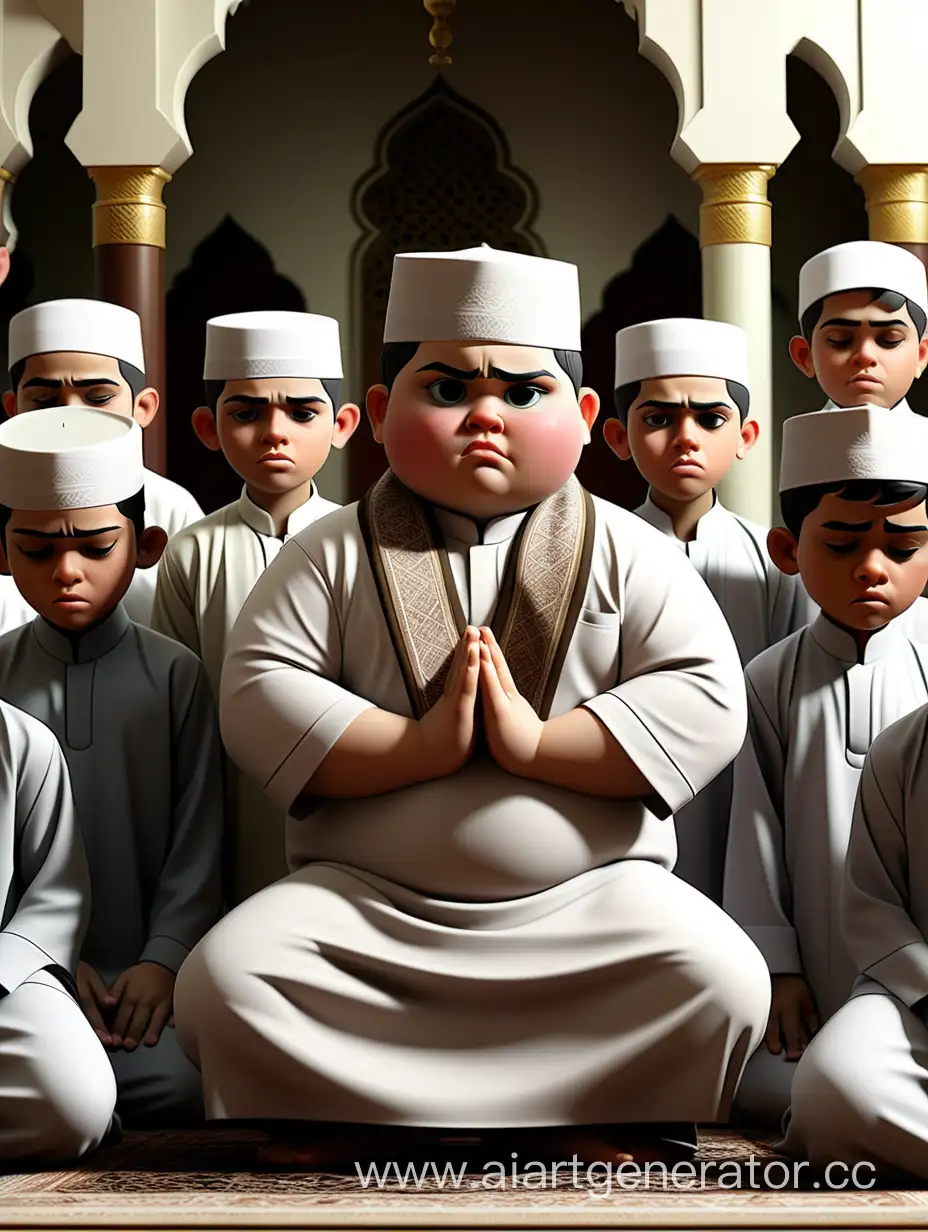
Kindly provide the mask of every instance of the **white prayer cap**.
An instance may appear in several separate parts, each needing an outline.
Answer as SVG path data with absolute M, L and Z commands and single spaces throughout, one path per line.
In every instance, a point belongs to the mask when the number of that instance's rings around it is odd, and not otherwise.
M 37 304 L 13 315 L 9 326 L 8 367 L 33 355 L 51 352 L 79 352 L 111 357 L 129 364 L 144 373 L 145 366 L 140 317 L 131 310 L 105 301 L 82 299 L 59 299 Z
M 28 510 L 79 509 L 115 504 L 138 493 L 144 486 L 142 430 L 134 420 L 118 414 L 82 406 L 63 408 L 44 408 L 15 415 L 0 425 L 0 503 L 11 508 Z
M 855 241 L 835 246 L 818 253 L 801 267 L 799 279 L 799 317 L 818 300 L 844 291 L 869 288 L 894 291 L 917 305 L 928 315 L 928 280 L 923 262 L 912 253 L 898 245 L 875 241 Z
M 616 359 L 615 388 L 634 382 L 667 376 L 693 376 L 712 377 L 733 381 L 749 388 L 747 338 L 743 329 L 730 323 L 692 318 L 667 318 L 634 325 L 619 331 L 616 336 Z
M 580 351 L 581 310 L 577 267 L 571 263 L 490 248 L 486 246 L 451 252 L 404 253 L 395 255 L 384 333 L 384 343 L 463 340 L 486 341 L 572 351 Z
M 219 316 L 207 321 L 204 379 L 225 381 L 250 378 L 281 377 L 335 379 L 343 377 L 338 322 L 332 318 L 308 313 L 287 311 L 253 311 Z
M 928 483 L 928 421 L 907 408 L 889 409 L 868 404 L 859 407 L 828 409 L 790 417 L 784 422 L 779 491 L 821 484 L 858 480 L 890 480 Z

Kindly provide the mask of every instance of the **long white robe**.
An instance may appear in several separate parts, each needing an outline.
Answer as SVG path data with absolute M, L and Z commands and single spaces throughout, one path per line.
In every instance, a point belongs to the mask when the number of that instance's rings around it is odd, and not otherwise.
M 74 973 L 90 910 L 89 878 L 75 813 L 67 767 L 58 743 L 45 725 L 5 702 L 0 702 L 0 889 L 2 893 L 0 941 L 0 1160 L 61 1160 L 81 1155 L 99 1143 L 108 1128 L 116 1097 L 114 1079 L 105 1052 L 67 986 Z
M 107 984 L 138 962 L 154 962 L 176 972 L 190 949 L 218 917 L 222 829 L 222 779 L 214 705 L 204 669 L 193 654 L 170 639 L 131 622 L 120 604 L 103 623 L 73 638 L 39 619 L 0 638 L 0 696 L 40 719 L 56 734 L 67 759 L 91 878 L 92 910 L 80 957 L 96 969 Z M 157 1047 L 111 1053 L 119 1084 L 119 1110 L 133 1120 L 176 1114 L 193 1115 L 201 1100 L 200 1083 L 178 1047 L 173 1028 L 165 1028 Z
M 661 532 L 684 553 L 710 589 L 728 621 L 744 667 L 760 653 L 811 622 L 819 612 L 798 577 L 782 574 L 770 559 L 766 545 L 767 530 L 727 510 L 716 497 L 712 508 L 699 519 L 694 540 L 684 542 L 675 537 L 672 519 L 652 501 L 650 496 L 634 512 Z M 674 872 L 717 902 L 722 902 L 725 859 L 732 793 L 732 770 L 729 766 L 701 791 L 693 801 L 674 814 L 679 854 Z
M 840 911 L 845 856 L 861 768 L 873 739 L 890 724 L 928 701 L 928 646 L 916 639 L 920 615 L 914 607 L 870 638 L 861 664 L 852 636 L 820 614 L 810 626 L 761 654 L 746 669 L 750 736 L 736 762 L 723 904 L 763 952 L 772 974 L 803 975 L 811 987 L 822 1022 L 835 1012 L 849 996 L 857 972 L 841 932 Z M 764 1119 L 778 1121 L 787 1104 L 794 1065 L 762 1049 L 750 1064 L 738 1102 L 744 1110 L 765 1108 Z
M 186 489 L 161 475 L 146 468 L 144 472 L 144 484 L 146 501 L 145 526 L 160 526 L 170 538 L 186 526 L 204 517 L 202 510 L 194 498 Z M 156 582 L 156 568 L 137 569 L 122 602 L 131 620 L 143 625 L 150 625 Z M 33 620 L 36 613 L 20 594 L 10 575 L 0 575 L 0 635 Z
M 310 498 L 290 515 L 282 538 L 276 535 L 272 517 L 250 499 L 244 487 L 239 499 L 174 534 L 159 564 L 150 627 L 189 647 L 203 661 L 217 704 L 222 666 L 231 629 L 253 586 L 285 542 L 307 526 L 340 506 L 321 497 L 314 486 Z M 225 890 L 226 901 L 233 906 L 286 874 L 285 837 L 286 810 L 272 804 L 255 780 L 240 770 L 230 758 L 225 758 L 228 869 Z
M 923 706 L 885 730 L 874 742 L 863 771 L 854 813 L 844 881 L 843 924 L 848 949 L 860 973 L 852 998 L 834 1015 L 804 1056 L 797 1069 L 785 1148 L 792 1154 L 819 1160 L 871 1161 L 883 1171 L 909 1173 L 928 1179 L 928 1031 L 925 1000 L 928 996 L 928 706 Z
M 581 611 L 553 701 L 552 716 L 584 704 L 599 718 L 655 787 L 648 802 L 596 798 L 509 776 L 487 757 L 476 756 L 457 774 L 370 799 L 308 800 L 302 788 L 351 722 L 372 704 L 409 717 L 411 711 L 352 505 L 316 523 L 287 544 L 253 589 L 232 634 L 222 680 L 221 721 L 229 753 L 260 780 L 276 804 L 289 808 L 288 856 L 295 873 L 230 913 L 193 952 L 178 977 L 176 1011 L 182 1043 L 202 1068 L 208 1113 L 216 1117 L 284 1117 L 433 1125 L 531 1125 L 626 1120 L 696 1120 L 723 1115 L 768 1006 L 769 985 L 757 950 L 718 908 L 669 873 L 676 853 L 671 815 L 732 757 L 743 739 L 745 715 L 740 663 L 729 630 L 704 584 L 673 547 L 635 516 L 597 500 L 592 564 Z M 472 625 L 491 619 L 510 546 L 524 514 L 497 518 L 480 534 L 470 518 L 436 510 L 463 610 Z

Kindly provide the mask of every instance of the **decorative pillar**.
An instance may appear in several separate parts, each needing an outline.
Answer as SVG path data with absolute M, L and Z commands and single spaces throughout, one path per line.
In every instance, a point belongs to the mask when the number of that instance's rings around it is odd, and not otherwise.
M 700 210 L 700 239 L 703 273 L 703 316 L 741 326 L 747 333 L 751 387 L 751 412 L 761 428 L 758 441 L 745 459 L 735 462 L 719 487 L 720 500 L 734 512 L 766 526 L 776 514 L 773 474 L 773 431 L 771 353 L 771 268 L 770 259 L 772 208 L 767 196 L 767 183 L 776 171 L 775 164 L 701 164 L 691 176 L 702 187 L 703 201 Z
M 163 187 L 172 177 L 160 167 L 121 166 L 90 166 L 87 171 L 96 184 L 97 199 L 93 209 L 94 280 L 97 298 L 128 307 L 141 317 L 148 384 L 157 390 L 163 406 L 166 384 L 165 337 L 164 261 L 166 208 L 161 199 Z M 162 474 L 166 471 L 166 415 L 163 408 L 144 433 L 145 464 Z
M 866 166 L 854 177 L 864 193 L 869 225 L 869 239 L 893 243 L 907 248 L 928 265 L 928 166 L 877 164 Z

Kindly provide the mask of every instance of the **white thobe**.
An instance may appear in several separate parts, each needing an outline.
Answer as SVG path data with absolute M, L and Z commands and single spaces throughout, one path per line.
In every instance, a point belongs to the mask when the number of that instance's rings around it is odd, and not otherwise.
M 145 526 L 160 526 L 167 534 L 169 539 L 185 527 L 203 517 L 202 510 L 192 495 L 178 484 L 146 468 L 144 472 L 145 506 Z M 143 625 L 150 625 L 157 569 L 151 567 L 146 569 L 137 568 L 122 603 L 131 620 Z M 20 594 L 12 577 L 0 575 L 0 635 L 33 620 L 36 613 Z
M 90 912 L 89 876 L 76 818 L 66 762 L 55 738 L 42 723 L 5 702 L 0 702 L 0 886 L 2 893 L 0 951 L 0 1160 L 60 1160 L 78 1156 L 97 1145 L 107 1130 L 115 1101 L 115 1083 L 105 1052 L 69 990 Z
M 727 619 L 744 666 L 764 650 L 811 622 L 819 611 L 806 592 L 799 576 L 784 575 L 773 563 L 766 548 L 766 529 L 727 510 L 716 497 L 712 508 L 700 518 L 692 541 L 677 540 L 670 516 L 654 504 L 650 496 L 634 512 L 669 538 L 687 557 L 708 586 Z M 675 872 L 718 903 L 722 900 L 725 857 L 731 804 L 732 774 L 729 766 L 674 817 L 679 851 Z
M 857 973 L 841 932 L 840 914 L 844 864 L 858 782 L 869 746 L 882 729 L 928 700 L 928 646 L 915 639 L 919 616 L 912 608 L 869 638 L 860 664 L 853 637 L 820 614 L 811 625 L 755 658 L 745 672 L 749 705 L 749 738 L 736 761 L 725 883 L 725 907 L 757 943 L 773 974 L 801 974 L 810 984 L 822 1022 L 846 1001 Z M 769 1118 L 776 1121 L 785 1109 L 794 1065 L 763 1051 L 751 1062 L 739 1104 L 746 1108 L 770 1107 Z M 763 1089 L 775 1083 L 777 1090 L 768 1096 L 754 1091 L 755 1081 Z
M 852 996 L 815 1039 L 798 1066 L 785 1149 L 804 1158 L 872 1162 L 885 1173 L 907 1173 L 928 1179 L 928 938 L 928 706 L 923 706 L 886 729 L 874 742 L 863 771 L 854 814 L 844 882 L 843 921 L 847 946 L 861 974 Z
M 180 531 L 171 539 L 160 563 L 150 627 L 186 645 L 203 660 L 217 703 L 223 661 L 232 627 L 253 586 L 287 541 L 307 526 L 341 506 L 321 498 L 314 484 L 309 499 L 290 514 L 283 535 L 278 537 L 271 515 L 252 501 L 244 487 L 239 499 Z M 259 785 L 226 757 L 226 827 L 228 860 L 225 899 L 231 907 L 286 874 L 285 839 L 286 810 L 272 804 Z
M 476 756 L 457 774 L 368 799 L 310 800 L 303 787 L 347 727 L 370 706 L 412 715 L 353 506 L 335 512 L 291 540 L 257 583 L 233 631 L 222 679 L 221 717 L 227 748 L 282 807 L 289 807 L 288 856 L 296 872 L 230 913 L 193 952 L 178 977 L 176 1011 L 183 1044 L 201 1066 L 210 1116 L 287 1117 L 433 1125 L 537 1125 L 618 1120 L 692 1120 L 723 1115 L 770 996 L 763 965 L 747 938 L 709 901 L 668 873 L 676 847 L 669 817 L 734 755 L 744 735 L 744 694 L 738 655 L 723 617 L 701 579 L 663 538 L 627 512 L 595 499 L 596 527 L 589 581 L 550 713 L 557 716 L 583 704 L 596 715 L 655 788 L 648 801 L 595 798 L 507 774 L 486 757 Z M 490 621 L 520 514 L 495 519 L 480 533 L 472 520 L 436 509 L 462 608 L 471 625 Z

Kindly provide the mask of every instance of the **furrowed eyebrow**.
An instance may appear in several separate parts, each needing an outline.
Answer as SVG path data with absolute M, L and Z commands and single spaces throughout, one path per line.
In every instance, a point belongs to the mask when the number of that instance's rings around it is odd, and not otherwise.
M 923 532 L 928 531 L 928 525 L 908 525 L 892 523 L 888 520 L 884 520 L 883 527 L 884 532 L 888 534 L 903 534 Z
M 327 400 L 319 395 L 308 395 L 306 396 L 287 396 L 286 401 L 289 405 L 298 406 L 315 403 L 327 404 Z
M 224 406 L 231 402 L 243 403 L 249 405 L 260 406 L 267 405 L 270 400 L 266 397 L 262 397 L 241 394 L 237 395 L 230 395 L 222 401 Z
M 121 530 L 121 526 L 107 526 L 102 528 L 84 529 L 75 528 L 70 534 L 63 531 L 50 532 L 26 528 L 14 528 L 13 533 L 48 540 L 78 538 L 89 538 Z
M 440 372 L 453 378 L 461 380 L 473 380 L 479 377 L 481 373 L 479 368 L 468 371 L 451 366 L 437 360 L 436 362 L 425 365 L 416 371 L 419 373 L 433 371 Z
M 117 388 L 119 387 L 118 382 L 109 377 L 97 377 L 77 379 L 72 382 L 74 386 L 79 388 L 96 386 L 101 385 L 110 385 Z
M 868 521 L 859 523 L 853 523 L 843 522 L 835 520 L 822 524 L 822 529 L 832 530 L 850 533 L 860 533 L 865 532 L 871 529 L 873 524 L 872 521 Z
M 660 409 L 675 410 L 682 409 L 686 404 L 679 402 L 667 402 L 655 400 L 649 400 L 638 405 L 637 409 L 654 408 Z
M 35 387 L 44 388 L 56 389 L 61 387 L 64 382 L 60 379 L 34 377 L 24 383 L 23 388 L 26 389 Z
M 848 328 L 856 328 L 862 325 L 864 321 L 842 318 L 832 318 L 822 323 L 818 328 L 823 329 L 829 326 L 836 326 Z M 866 322 L 871 328 L 882 328 L 897 327 L 908 328 L 908 323 L 901 319 L 881 320 L 870 320 Z
M 490 375 L 497 379 L 512 382 L 522 382 L 532 380 L 541 377 L 548 377 L 554 380 L 557 380 L 553 373 L 546 370 L 538 370 L 530 372 L 518 373 L 511 373 L 494 366 L 490 368 Z

